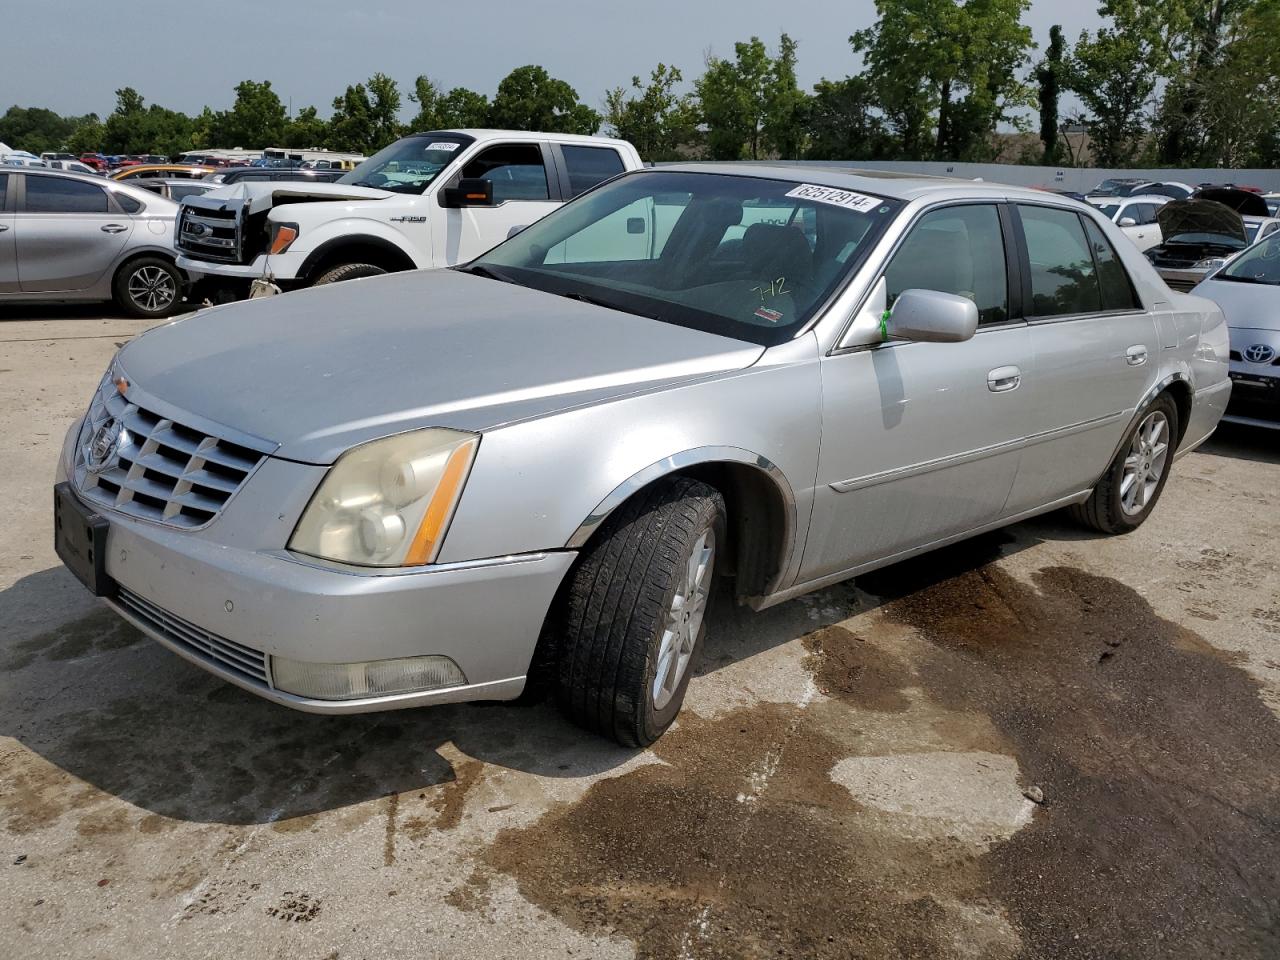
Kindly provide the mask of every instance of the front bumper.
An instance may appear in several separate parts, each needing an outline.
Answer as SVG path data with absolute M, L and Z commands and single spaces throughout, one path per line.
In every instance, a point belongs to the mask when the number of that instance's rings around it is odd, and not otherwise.
M 1280 376 L 1261 375 L 1240 368 L 1248 365 L 1233 362 L 1231 366 L 1232 394 L 1223 419 L 1228 422 L 1276 429 L 1280 429 Z
M 174 530 L 107 511 L 106 572 L 120 590 L 107 602 L 122 616 L 157 642 L 227 681 L 280 704 L 314 713 L 358 713 L 468 700 L 510 699 L 520 694 L 550 604 L 576 555 L 570 551 L 554 551 L 396 571 L 360 571 L 279 551 L 243 549 L 209 541 L 201 532 Z M 424 656 L 449 656 L 465 674 L 466 685 L 350 700 L 318 700 L 276 689 L 270 667 L 275 656 L 313 663 L 347 663 Z
M 188 273 L 211 277 L 217 277 L 249 281 L 270 275 L 276 279 L 287 280 L 297 279 L 308 254 L 306 250 L 291 250 L 275 255 L 261 254 L 248 264 L 228 263 L 193 259 L 181 254 L 176 259 L 177 266 Z

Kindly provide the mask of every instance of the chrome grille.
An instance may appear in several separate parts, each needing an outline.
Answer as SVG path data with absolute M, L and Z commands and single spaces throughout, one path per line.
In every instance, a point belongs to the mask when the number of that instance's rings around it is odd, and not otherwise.
M 74 479 L 79 495 L 95 505 L 139 518 L 182 528 L 199 528 L 211 522 L 264 458 L 261 453 L 160 416 L 121 395 L 108 374 L 96 394 L 83 425 L 76 450 Z M 90 465 L 91 447 L 100 428 L 114 421 L 122 426 L 117 447 L 103 463 Z
M 267 659 L 265 654 L 211 633 L 161 608 L 120 585 L 116 600 L 123 609 L 170 642 L 182 648 L 214 666 L 223 668 L 264 687 L 269 687 Z
M 240 211 L 219 201 L 204 200 L 198 196 L 184 199 L 177 221 L 175 243 L 181 251 L 197 259 L 231 262 L 240 262 L 243 256 Z

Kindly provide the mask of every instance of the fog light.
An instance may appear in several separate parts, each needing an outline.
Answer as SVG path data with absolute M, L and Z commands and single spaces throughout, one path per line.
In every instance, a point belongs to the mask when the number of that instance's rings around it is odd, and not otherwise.
M 446 656 L 424 656 L 376 661 L 332 664 L 297 661 L 281 657 L 272 657 L 271 664 L 273 685 L 279 690 L 304 697 L 326 700 L 346 700 L 434 690 L 465 685 L 466 678 L 456 663 Z

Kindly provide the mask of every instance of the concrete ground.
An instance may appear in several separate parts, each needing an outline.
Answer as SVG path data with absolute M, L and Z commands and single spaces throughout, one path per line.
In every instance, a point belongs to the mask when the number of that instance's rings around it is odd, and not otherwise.
M 1127 538 L 1098 538 L 1053 515 L 754 615 L 719 604 L 681 722 L 650 751 L 624 751 L 565 724 L 550 705 L 477 705 L 351 718 L 322 718 L 288 712 L 219 682 L 115 621 L 58 565 L 51 546 L 50 489 L 60 437 L 85 404 L 113 351 L 144 325 L 65 308 L 0 315 L 0 746 L 0 955 L 29 958 L 759 957 L 1280 957 L 1280 435 L 1229 429 L 1179 464 L 1151 521 Z

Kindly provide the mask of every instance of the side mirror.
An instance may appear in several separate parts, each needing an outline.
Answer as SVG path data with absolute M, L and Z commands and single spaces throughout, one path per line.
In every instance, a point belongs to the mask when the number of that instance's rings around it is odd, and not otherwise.
M 1123 217 L 1118 222 L 1118 226 L 1123 227 L 1133 227 L 1138 225 L 1136 220 L 1132 217 Z
M 975 334 L 979 319 L 977 307 L 971 300 L 962 296 L 924 289 L 910 289 L 901 293 L 894 304 L 887 325 L 889 336 L 913 341 L 930 342 L 961 342 L 971 339 Z
M 526 229 L 527 225 L 513 225 L 508 231 L 506 238 L 509 240 L 517 235 L 525 229 Z
M 455 208 L 477 206 L 493 206 L 493 186 L 492 181 L 476 178 L 465 178 L 460 180 L 457 187 L 449 187 L 444 190 L 444 207 Z

